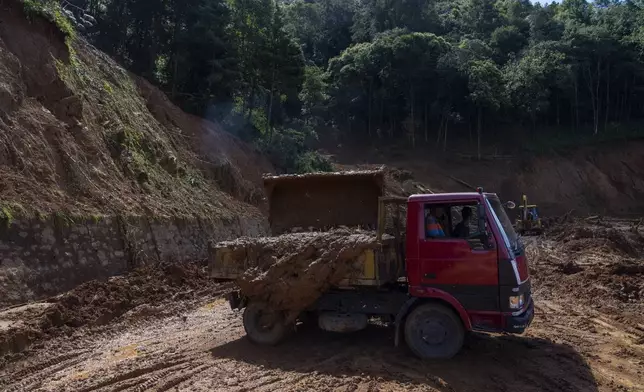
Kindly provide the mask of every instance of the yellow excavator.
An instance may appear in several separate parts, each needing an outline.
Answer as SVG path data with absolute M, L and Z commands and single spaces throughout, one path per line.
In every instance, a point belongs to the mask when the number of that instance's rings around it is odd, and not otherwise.
M 527 196 L 523 194 L 521 203 L 519 206 L 519 217 L 516 219 L 515 226 L 516 231 L 523 235 L 530 234 L 534 234 L 538 235 L 543 233 L 543 225 L 541 216 L 539 215 L 538 206 L 534 204 L 528 204 Z

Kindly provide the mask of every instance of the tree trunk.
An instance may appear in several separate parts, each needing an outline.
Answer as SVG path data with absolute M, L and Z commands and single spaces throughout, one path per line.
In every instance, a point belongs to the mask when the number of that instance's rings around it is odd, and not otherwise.
M 380 113 L 379 125 L 378 125 L 380 129 L 382 129 L 384 125 L 384 114 L 385 110 L 384 105 L 385 107 L 384 100 L 385 102 L 384 96 L 381 96 L 380 103 Z M 379 132 L 379 137 L 383 136 L 380 134 L 383 132 Z
M 429 102 L 425 101 L 424 110 L 424 131 L 426 145 L 428 142 L 428 103 Z
M 557 93 L 556 98 L 556 123 L 559 128 L 560 125 L 560 104 L 559 93 Z
M 578 83 L 577 76 L 576 74 L 574 79 L 575 95 L 574 105 L 575 109 L 575 120 L 574 125 L 576 132 L 579 128 L 579 115 L 578 94 Z
M 595 84 L 593 80 L 593 74 L 589 64 L 585 69 L 587 76 L 587 85 L 590 93 L 591 99 L 591 105 L 593 113 L 593 131 L 595 135 L 598 133 L 598 116 L 597 109 L 598 111 L 597 102 L 597 92 L 595 88 Z
M 624 87 L 618 94 L 617 112 L 616 115 L 618 123 L 623 121 L 624 102 L 626 91 L 626 86 L 627 84 L 625 79 Z
M 481 135 L 482 129 L 481 131 L 482 125 L 482 109 L 480 106 L 478 109 L 477 131 L 477 154 L 478 160 L 481 160 Z
M 253 95 L 254 97 L 254 83 L 251 83 L 251 88 L 250 86 L 249 92 L 246 117 L 247 122 L 250 122 L 252 112 L 254 108 Z
M 180 21 L 179 20 L 179 12 L 175 12 L 174 25 L 172 37 L 173 65 L 172 77 L 171 90 L 171 99 L 174 101 L 176 97 L 177 84 L 178 64 L 178 55 L 179 57 L 178 43 L 177 39 Z
M 173 67 L 172 85 L 171 88 L 171 99 L 174 101 L 176 97 L 177 82 L 178 64 L 178 55 L 176 52 L 174 56 Z
M 371 141 L 372 137 L 372 106 L 373 84 L 373 79 L 370 78 L 368 96 L 368 133 L 370 141 Z
M 345 125 L 349 130 L 350 132 L 350 114 L 348 110 L 347 109 L 345 116 Z
M 626 110 L 626 121 L 630 123 L 631 118 L 632 106 L 633 99 L 631 99 L 632 92 L 633 88 L 631 87 L 629 89 L 629 96 L 627 96 L 627 102 L 628 102 Z M 637 86 L 636 85 L 636 76 L 634 73 L 633 78 L 633 80 L 631 86 Z
M 595 88 L 596 105 L 595 118 L 595 126 L 594 133 L 597 134 L 598 132 L 600 115 L 601 103 L 601 99 L 599 94 L 599 90 L 601 81 L 601 60 L 597 60 L 597 78 Z
M 247 96 L 244 90 L 244 89 L 241 90 L 242 98 L 242 102 L 241 115 L 244 116 L 246 115 L 247 105 L 248 107 L 248 102 Z
M 574 103 L 572 99 L 569 100 L 570 114 L 570 123 L 571 127 L 573 130 L 574 133 L 575 131 L 575 126 L 574 107 Z
M 444 128 L 443 132 L 444 136 L 443 143 L 443 151 L 445 152 L 447 148 L 448 129 L 449 121 L 449 117 L 445 115 L 446 119 L 444 123 Z
M 415 93 L 413 84 L 412 83 L 410 90 L 411 105 L 410 109 L 411 121 L 411 127 L 410 127 L 412 147 L 415 148 L 416 144 L 415 143 L 415 109 L 414 111 L 415 103 Z
M 395 124 L 395 120 L 393 110 L 393 105 L 389 105 L 389 135 L 390 139 L 393 139 Z
M 624 80 L 624 88 L 622 100 L 619 117 L 620 119 L 620 123 L 624 121 L 626 116 L 625 116 L 628 99 L 629 88 L 628 84 L 628 80 L 626 77 Z
M 272 141 L 273 134 L 272 130 L 271 119 L 272 121 L 273 104 L 274 92 L 275 78 L 276 68 L 274 64 L 273 65 L 271 79 L 271 86 L 268 111 L 266 123 L 266 130 L 269 135 L 269 141 L 273 142 Z
M 609 117 L 610 111 L 610 63 L 607 63 L 607 69 L 606 67 L 607 72 L 606 77 L 606 97 L 605 101 L 606 101 L 605 105 L 606 105 L 605 113 L 604 130 L 606 132 L 608 128 Z

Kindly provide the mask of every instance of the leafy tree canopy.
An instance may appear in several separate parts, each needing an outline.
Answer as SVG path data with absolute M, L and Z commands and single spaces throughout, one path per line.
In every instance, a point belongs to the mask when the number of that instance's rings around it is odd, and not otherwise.
M 243 137 L 253 140 L 275 156 L 284 148 L 283 166 L 316 167 L 317 157 L 296 158 L 309 152 L 305 139 L 317 130 L 335 128 L 340 136 L 365 143 L 392 142 L 448 147 L 450 140 L 469 140 L 478 147 L 518 137 L 531 137 L 550 127 L 572 135 L 605 135 L 644 117 L 644 3 L 639 0 L 565 0 L 547 5 L 534 4 L 526 0 L 79 0 L 74 2 L 97 19 L 84 33 L 97 45 L 134 71 L 156 82 L 181 107 L 199 115 L 214 115 Z

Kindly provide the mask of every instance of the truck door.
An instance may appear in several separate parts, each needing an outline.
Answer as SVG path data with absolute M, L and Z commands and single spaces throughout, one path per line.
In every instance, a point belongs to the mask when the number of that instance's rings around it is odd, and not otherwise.
M 468 205 L 474 212 L 473 222 L 477 222 L 478 201 L 474 200 L 455 204 L 425 204 L 425 216 L 427 220 L 431 210 L 436 215 L 444 232 L 443 236 L 430 236 L 431 232 L 428 229 L 418 243 L 418 264 L 421 286 L 436 288 L 449 293 L 458 300 L 470 315 L 473 325 L 485 329 L 485 323 L 493 329 L 497 317 L 493 317 L 486 321 L 485 314 L 496 313 L 500 311 L 498 278 L 497 249 L 490 229 L 486 230 L 489 241 L 481 241 L 482 236 L 477 237 L 478 224 L 470 225 L 469 238 L 457 238 L 458 233 L 453 231 L 460 219 L 459 213 L 453 213 Z

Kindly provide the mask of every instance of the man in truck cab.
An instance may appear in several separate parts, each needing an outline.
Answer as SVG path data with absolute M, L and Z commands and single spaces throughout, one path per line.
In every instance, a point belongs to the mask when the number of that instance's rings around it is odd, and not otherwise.
M 445 235 L 444 231 L 441 225 L 438 220 L 437 215 L 436 207 L 431 206 L 427 211 L 427 215 L 425 220 L 426 228 L 426 236 L 429 238 L 444 237 Z
M 462 208 L 461 213 L 462 218 L 461 222 L 457 224 L 452 233 L 452 237 L 459 238 L 468 238 L 470 234 L 468 223 L 472 215 L 472 209 L 468 206 Z

